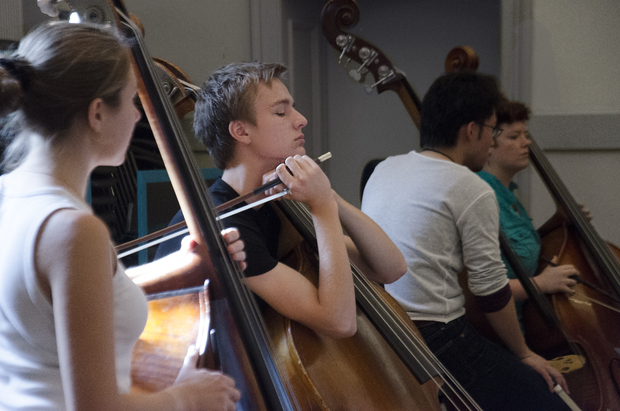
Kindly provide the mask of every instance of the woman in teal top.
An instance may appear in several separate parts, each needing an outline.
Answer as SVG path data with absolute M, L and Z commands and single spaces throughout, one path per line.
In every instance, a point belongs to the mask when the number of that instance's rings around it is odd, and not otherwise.
M 576 281 L 569 277 L 579 273 L 573 265 L 549 265 L 536 276 L 539 261 L 540 247 L 540 237 L 525 209 L 514 193 L 517 186 L 512 180 L 517 173 L 529 165 L 529 147 L 531 143 L 527 123 L 531 111 L 521 102 L 504 101 L 497 110 L 497 124 L 503 131 L 497 139 L 495 146 L 490 149 L 489 156 L 483 170 L 478 173 L 495 191 L 500 211 L 500 228 L 510 240 L 514 251 L 519 255 L 528 274 L 541 292 L 550 294 L 559 292 L 572 293 Z M 517 311 L 520 319 L 522 304 L 528 296 L 502 252 L 502 258 L 506 266 L 512 292 L 517 305 Z M 551 263 L 556 263 L 558 258 L 554 257 Z

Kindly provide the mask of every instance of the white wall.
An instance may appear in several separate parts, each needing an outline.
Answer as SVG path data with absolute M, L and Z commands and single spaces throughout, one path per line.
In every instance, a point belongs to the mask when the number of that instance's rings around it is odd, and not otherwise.
M 251 5 L 262 2 L 259 0 L 228 0 L 212 1 L 180 0 L 168 1 L 146 0 L 125 0 L 126 8 L 140 20 L 145 30 L 145 40 L 149 52 L 152 56 L 165 59 L 176 65 L 187 73 L 194 83 L 200 85 L 210 73 L 221 66 L 234 61 L 247 61 L 252 59 L 251 24 Z M 24 17 L 24 34 L 35 25 L 50 18 L 39 11 L 35 0 L 21 0 Z M 261 0 L 267 3 L 271 0 Z
M 23 19 L 22 5 L 20 0 L 3 0 L 0 4 L 0 40 L 8 40 L 15 41 L 21 38 L 22 27 L 21 23 Z
M 620 54 L 620 2 L 605 0 L 590 0 L 586 2 L 570 0 L 535 0 L 533 9 L 535 22 L 533 44 L 534 56 L 533 79 L 534 85 L 532 107 L 537 115 L 550 114 L 596 114 L 609 113 L 618 114 L 620 107 Z
M 235 61 L 248 61 L 251 57 L 250 24 L 249 0 L 202 1 L 188 0 L 162 1 L 144 0 L 126 0 L 126 8 L 138 17 L 145 28 L 145 40 L 150 54 L 155 57 L 161 57 L 175 64 L 187 73 L 195 84 L 201 85 L 211 72 L 228 63 Z
M 586 2 L 566 0 L 531 0 L 527 11 L 519 23 L 521 29 L 525 28 L 527 42 L 521 49 L 521 58 L 527 62 L 519 67 L 527 72 L 519 80 L 522 95 L 534 112 L 530 129 L 564 183 L 578 202 L 585 204 L 594 217 L 593 223 L 603 238 L 616 244 L 620 243 L 620 228 L 616 223 L 620 218 L 620 207 L 616 205 L 620 188 L 617 178 L 620 172 L 620 85 L 618 81 L 620 77 L 620 2 L 597 0 Z M 555 206 L 535 172 L 528 170 L 520 179 L 525 189 L 524 196 L 535 225 L 541 225 L 555 210 Z M 506 57 L 510 51 L 505 46 L 501 55 Z
M 22 32 L 20 36 L 27 33 L 32 27 L 41 22 L 50 18 L 39 11 L 41 10 L 37 7 L 37 2 L 33 0 L 16 0 L 21 2 L 22 14 Z M 11 2 L 15 0 L 10 0 Z

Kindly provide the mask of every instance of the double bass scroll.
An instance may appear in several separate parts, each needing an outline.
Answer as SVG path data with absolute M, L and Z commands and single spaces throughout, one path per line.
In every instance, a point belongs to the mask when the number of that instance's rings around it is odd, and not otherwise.
M 445 71 L 449 72 L 466 69 L 471 70 L 477 70 L 479 63 L 478 56 L 472 48 L 468 46 L 459 46 L 452 49 L 448 54 L 445 60 Z
M 414 90 L 406 79 L 404 74 L 397 68 L 392 63 L 381 50 L 368 41 L 345 30 L 354 27 L 359 20 L 360 14 L 359 8 L 355 0 L 330 0 L 325 6 L 322 12 L 322 32 L 330 44 L 339 54 L 339 62 L 345 69 L 351 61 L 357 65 L 348 71 L 349 76 L 355 81 L 363 84 L 368 81 L 367 76 L 370 75 L 372 79 L 366 90 L 376 89 L 379 94 L 388 90 L 395 92 L 399 97 L 418 129 L 420 125 L 420 108 L 421 102 Z

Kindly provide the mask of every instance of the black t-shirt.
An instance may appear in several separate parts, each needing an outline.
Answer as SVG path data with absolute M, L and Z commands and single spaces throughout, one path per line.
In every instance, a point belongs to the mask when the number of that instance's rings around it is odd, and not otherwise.
M 258 209 L 249 209 L 222 220 L 222 225 L 226 228 L 235 227 L 239 230 L 241 238 L 245 245 L 247 267 L 243 274 L 248 277 L 263 274 L 275 268 L 278 262 L 277 257 L 278 243 L 281 225 L 279 218 L 270 205 L 264 205 Z M 208 190 L 216 206 L 236 198 L 240 195 L 219 177 Z M 155 259 L 161 258 L 180 249 L 183 235 L 159 244 Z M 185 220 L 180 210 L 170 222 L 169 226 Z M 245 201 L 232 208 L 237 208 L 247 205 Z

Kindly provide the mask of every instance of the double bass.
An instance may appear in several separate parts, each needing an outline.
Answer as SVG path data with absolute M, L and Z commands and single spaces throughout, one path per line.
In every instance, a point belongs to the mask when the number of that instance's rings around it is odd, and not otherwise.
M 562 181 L 534 139 L 530 136 L 530 160 L 552 197 L 557 207 L 556 213 L 538 230 L 542 233 L 541 252 L 537 275 L 549 264 L 558 265 L 570 264 L 575 266 L 580 273 L 575 279 L 578 284 L 573 295 L 558 293 L 545 297 L 538 291 L 504 233 L 500 231 L 500 243 L 502 251 L 525 289 L 529 298 L 524 307 L 523 323 L 527 344 L 534 351 L 551 361 L 564 375 L 571 390 L 570 400 L 581 410 L 607 410 L 620 409 L 620 342 L 617 326 L 620 322 L 620 295 L 618 291 L 620 272 L 618 248 L 603 241 L 588 218 Z M 497 339 L 483 319 L 470 308 L 469 317 L 490 339 Z M 446 61 L 446 72 L 460 67 L 449 68 L 449 57 Z M 558 256 L 558 263 L 550 263 L 554 256 Z M 466 62 L 472 57 L 468 54 L 462 61 Z
M 565 375 L 571 389 L 571 398 L 584 410 L 620 409 L 618 390 L 620 343 L 618 328 L 620 323 L 618 299 L 618 249 L 603 242 L 535 143 L 532 143 L 530 158 L 552 194 L 558 207 L 558 214 L 562 223 L 544 236 L 541 255 L 549 262 L 554 255 L 560 256 L 560 264 L 574 264 L 581 273 L 575 296 L 555 295 L 551 298 L 554 309 L 550 312 L 531 303 L 525 313 L 526 340 L 533 350 L 549 358 L 556 355 L 577 354 L 586 359 L 584 364 L 566 364 L 566 371 L 582 368 Z M 377 58 L 377 48 L 368 42 L 354 36 L 342 29 L 354 26 L 360 18 L 356 3 L 349 0 L 333 0 L 331 17 L 337 20 L 325 34 L 332 46 L 345 58 L 355 61 L 359 66 L 363 75 L 372 74 L 374 81 L 373 87 L 380 93 L 387 90 L 395 91 L 407 109 L 414 123 L 419 125 L 419 99 L 410 97 L 406 79 L 384 58 Z M 445 63 L 446 72 L 463 68 L 477 69 L 478 58 L 469 47 L 460 47 L 451 51 Z M 524 285 L 529 295 L 541 305 L 548 305 L 527 280 Z M 361 82 L 362 75 L 355 79 Z M 508 244 L 505 240 L 503 250 Z
M 500 232 L 500 242 L 502 251 L 528 293 L 529 299 L 525 304 L 523 322 L 526 340 L 531 349 L 549 359 L 563 372 L 571 390 L 571 400 L 582 410 L 603 410 L 620 409 L 620 333 L 617 328 L 620 323 L 620 275 L 619 248 L 602 240 L 600 236 L 534 139 L 530 137 L 531 141 L 529 156 L 530 160 L 552 197 L 557 207 L 556 213 L 539 230 L 541 234 L 541 256 L 537 273 L 541 272 L 554 256 L 558 256 L 558 265 L 570 264 L 575 266 L 580 273 L 576 278 L 578 284 L 573 295 L 558 293 L 544 298 L 529 279 L 518 255 L 513 251 L 507 236 Z M 450 71 L 447 58 L 446 71 Z M 472 57 L 465 56 L 464 62 Z
M 447 381 L 438 382 L 436 376 L 442 375 L 441 369 L 433 369 L 432 358 L 413 358 L 406 364 L 402 361 L 403 353 L 396 353 L 383 339 L 383 334 L 391 331 L 386 327 L 380 331 L 373 327 L 369 337 L 360 334 L 357 338 L 369 341 L 361 356 L 349 363 L 358 367 L 345 373 L 354 377 L 356 391 L 350 392 L 341 389 L 341 381 L 332 379 L 339 373 L 338 364 L 329 364 L 331 358 L 324 355 L 324 346 L 333 344 L 334 340 L 322 339 L 308 330 L 302 331 L 302 337 L 295 340 L 306 346 L 288 347 L 284 344 L 284 354 L 293 360 L 283 363 L 282 345 L 274 346 L 274 328 L 268 328 L 242 278 L 241 274 L 229 257 L 219 233 L 221 228 L 216 221 L 212 205 L 201 176 L 185 143 L 175 112 L 154 73 L 153 62 L 148 56 L 139 30 L 129 17 L 123 5 L 116 1 L 112 7 L 106 1 L 87 1 L 69 0 L 84 19 L 105 24 L 118 24 L 131 40 L 135 65 L 140 75 L 139 94 L 165 162 L 190 230 L 209 250 L 208 271 L 210 296 L 211 329 L 216 331 L 217 359 L 223 371 L 233 376 L 242 391 L 241 406 L 245 409 L 290 410 L 343 408 L 405 409 L 411 407 L 428 410 L 439 410 L 437 395 L 439 387 L 429 396 L 422 390 L 420 380 L 431 384 L 448 385 Z M 331 374 L 323 374 L 313 379 L 312 372 L 305 373 L 298 367 L 316 364 L 317 355 L 329 360 L 322 363 L 332 366 Z M 359 348 L 352 339 L 340 345 L 352 353 Z M 377 347 L 383 345 L 389 347 L 383 356 L 377 355 Z M 402 372 L 394 378 L 382 378 L 386 369 L 389 373 Z M 324 392 L 329 391 L 335 399 L 330 405 Z M 321 392 L 314 392 L 318 382 L 322 384 Z M 359 372 L 359 365 L 366 369 L 364 376 Z M 308 348 L 301 362 L 302 348 Z M 404 346 L 409 352 L 415 344 Z M 409 367 L 421 370 L 414 374 Z M 407 332 L 410 336 L 416 334 L 408 328 Z M 397 405 L 390 405 L 397 396 Z M 297 327 L 293 324 L 284 331 Z M 193 288 L 188 294 L 195 294 Z
M 547 327 L 541 325 L 532 309 L 524 306 L 524 326 L 528 345 L 541 352 L 556 352 L 566 350 L 567 342 L 586 358 L 587 373 L 566 376 L 568 382 L 573 388 L 571 398 L 585 410 L 620 409 L 620 274 L 619 249 L 603 240 L 555 171 L 539 146 L 532 140 L 530 147 L 530 159 L 556 203 L 557 211 L 552 221 L 561 222 L 542 234 L 541 243 L 542 266 L 558 255 L 558 264 L 573 264 L 580 273 L 574 295 L 554 294 L 549 298 L 566 336 L 566 341 Z
M 68 0 L 69 6 L 80 16 L 81 20 L 99 24 L 107 24 L 118 27 L 129 39 L 134 65 L 139 82 L 139 95 L 178 198 L 193 236 L 209 250 L 207 265 L 209 269 L 210 295 L 211 329 L 216 331 L 217 354 L 222 370 L 234 378 L 243 395 L 239 405 L 248 410 L 294 410 L 293 403 L 287 393 L 284 382 L 275 363 L 267 332 L 254 299 L 242 282 L 241 272 L 229 256 L 220 234 L 221 227 L 216 220 L 211 199 L 206 194 L 206 187 L 185 139 L 177 116 L 167 95 L 157 77 L 154 63 L 147 51 L 140 30 L 132 20 L 120 0 L 109 2 L 105 0 Z M 216 364 L 212 358 L 209 363 Z
M 400 305 L 380 286 L 368 280 L 358 268 L 351 264 L 358 307 L 357 314 L 358 333 L 353 337 L 342 340 L 327 339 L 299 324 L 287 319 L 272 312 L 267 314 L 269 322 L 281 322 L 286 332 L 273 340 L 280 341 L 280 346 L 296 346 L 294 354 L 304 366 L 303 373 L 308 375 L 326 401 L 327 409 L 441 409 L 437 399 L 438 391 L 445 399 L 444 404 L 452 409 L 480 409 L 476 403 L 440 363 L 426 346 L 421 336 Z M 316 279 L 317 252 L 316 235 L 309 210 L 302 204 L 287 200 L 278 202 L 278 212 L 282 214 L 283 226 L 289 247 L 287 263 L 309 277 Z M 342 372 L 329 368 L 332 361 L 349 371 Z M 333 383 L 339 385 L 340 391 L 331 392 L 326 386 Z M 364 390 L 355 394 L 355 386 L 364 385 Z M 422 385 L 418 381 L 426 375 L 426 381 Z M 419 401 L 424 397 L 430 401 Z

